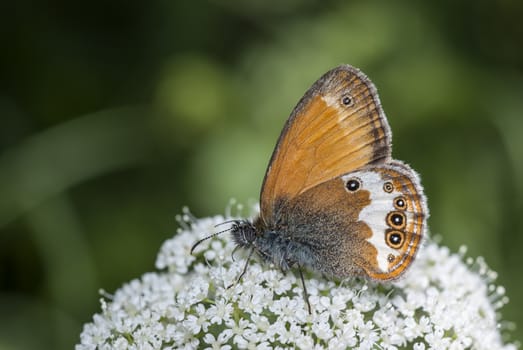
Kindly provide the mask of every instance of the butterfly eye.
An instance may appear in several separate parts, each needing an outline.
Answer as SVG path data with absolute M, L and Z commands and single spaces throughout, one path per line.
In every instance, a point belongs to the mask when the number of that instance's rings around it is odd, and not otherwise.
M 404 240 L 404 236 L 405 236 L 403 232 L 399 231 L 391 230 L 393 231 L 388 231 L 386 234 L 386 242 L 388 246 L 394 249 L 400 249 L 403 244 Z
M 386 220 L 388 225 L 393 228 L 398 229 L 402 229 L 405 227 L 406 223 L 405 216 L 403 213 L 399 212 L 392 212 L 387 215 L 387 219 Z
M 346 106 L 352 106 L 353 104 L 353 100 L 352 96 L 348 95 L 344 95 L 341 100 L 342 104 Z
M 361 186 L 361 183 L 359 179 L 353 178 L 349 180 L 348 180 L 346 184 L 346 187 L 348 191 L 353 192 L 357 191 Z
M 393 192 L 394 188 L 393 184 L 390 182 L 385 182 L 383 186 L 383 190 L 388 193 L 389 193 Z
M 407 208 L 406 207 L 406 202 L 404 197 L 401 196 L 394 199 L 394 207 L 399 210 Z

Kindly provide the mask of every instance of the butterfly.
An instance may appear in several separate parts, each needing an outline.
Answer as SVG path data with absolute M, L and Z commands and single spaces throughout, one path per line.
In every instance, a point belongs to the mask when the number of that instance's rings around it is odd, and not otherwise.
M 245 274 L 250 256 L 256 252 L 262 259 L 275 265 L 285 272 L 294 267 L 298 267 L 305 291 L 302 268 L 307 268 L 335 278 L 362 277 L 376 281 L 386 281 L 396 279 L 406 271 L 415 258 L 426 231 L 428 212 L 425 196 L 417 173 L 408 165 L 391 157 L 391 131 L 374 85 L 361 71 L 349 65 L 341 65 L 329 71 L 313 84 L 297 104 L 284 126 L 269 163 L 261 189 L 259 216 L 252 221 L 235 220 L 230 229 L 237 247 L 250 249 L 249 257 L 240 278 Z

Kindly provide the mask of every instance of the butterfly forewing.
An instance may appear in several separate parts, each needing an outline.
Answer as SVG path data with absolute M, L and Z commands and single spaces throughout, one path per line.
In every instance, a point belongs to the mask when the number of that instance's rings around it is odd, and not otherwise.
M 345 65 L 329 71 L 313 85 L 294 109 L 283 130 L 273 154 L 263 184 L 261 194 L 261 218 L 268 223 L 274 220 L 276 203 L 290 201 L 301 193 L 321 183 L 368 165 L 384 163 L 390 160 L 390 129 L 381 107 L 375 87 L 365 75 L 351 66 Z

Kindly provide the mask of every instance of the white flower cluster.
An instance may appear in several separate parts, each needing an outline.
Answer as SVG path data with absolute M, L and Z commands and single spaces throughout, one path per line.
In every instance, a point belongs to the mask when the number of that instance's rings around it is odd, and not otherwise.
M 304 300 L 301 282 L 293 273 L 283 274 L 270 265 L 260 265 L 258 258 L 252 259 L 246 274 L 239 283 L 234 284 L 244 265 L 246 255 L 239 252 L 232 256 L 234 245 L 228 234 L 223 234 L 203 243 L 196 249 L 195 256 L 190 254 L 191 247 L 195 241 L 216 231 L 215 225 L 228 219 L 221 217 L 194 219 L 185 214 L 182 229 L 171 239 L 165 242 L 159 254 L 156 265 L 160 271 L 149 273 L 125 285 L 112 296 L 104 295 L 101 313 L 94 316 L 92 323 L 85 324 L 77 350 L 100 349 L 281 349 L 291 348 L 312 349 L 499 349 L 517 349 L 514 344 L 505 344 L 502 338 L 497 310 L 507 303 L 503 288 L 494 286 L 495 273 L 489 270 L 481 259 L 463 263 L 463 253 L 451 254 L 448 249 L 430 241 L 422 248 L 417 259 L 404 277 L 394 283 L 376 284 L 354 279 L 335 283 L 319 276 L 307 275 L 306 283 L 313 312 L 309 314 Z

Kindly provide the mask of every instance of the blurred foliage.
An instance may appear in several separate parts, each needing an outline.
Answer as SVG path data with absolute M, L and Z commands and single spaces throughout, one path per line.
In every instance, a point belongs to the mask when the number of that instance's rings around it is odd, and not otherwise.
M 0 349 L 69 349 L 78 339 L 82 324 L 98 311 L 98 288 L 111 290 L 151 269 L 161 242 L 176 232 L 175 215 L 187 204 L 197 216 L 221 213 L 232 196 L 245 203 L 256 200 L 270 154 L 285 120 L 296 102 L 315 79 L 341 62 L 360 67 L 377 85 L 394 134 L 394 157 L 408 161 L 421 173 L 431 209 L 430 227 L 452 250 L 467 244 L 471 256 L 483 255 L 497 272 L 511 299 L 503 317 L 520 325 L 515 337 L 523 335 L 523 285 L 520 256 L 523 249 L 523 231 L 519 216 L 523 208 L 523 50 L 522 1 L 453 1 L 423 2 L 272 0 L 149 1 L 32 2 L 24 0 L 0 5 L 0 37 L 3 49 L 0 60 Z

